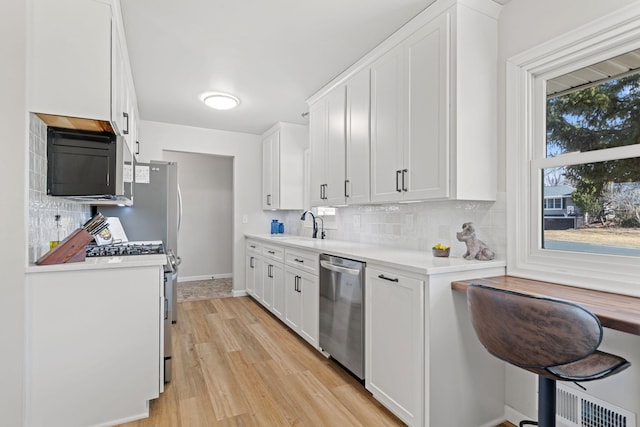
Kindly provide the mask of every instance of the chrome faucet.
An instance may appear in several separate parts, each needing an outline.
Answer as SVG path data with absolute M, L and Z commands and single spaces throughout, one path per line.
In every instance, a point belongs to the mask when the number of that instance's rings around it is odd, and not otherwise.
M 302 215 L 300 219 L 304 221 L 306 218 L 306 214 L 310 214 L 313 220 L 313 231 L 312 238 L 317 238 L 318 231 L 318 227 L 317 220 L 318 218 L 321 222 L 321 239 L 325 239 L 324 222 L 322 217 L 317 217 L 309 210 L 305 210 Z

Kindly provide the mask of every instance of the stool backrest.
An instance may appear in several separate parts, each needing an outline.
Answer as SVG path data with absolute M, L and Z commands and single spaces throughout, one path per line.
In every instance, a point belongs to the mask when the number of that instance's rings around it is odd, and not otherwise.
M 468 304 L 474 329 L 480 341 L 491 354 L 514 365 L 526 368 L 541 368 L 565 364 L 579 360 L 593 353 L 601 343 L 603 331 L 599 320 L 593 313 L 573 303 L 528 295 L 520 293 L 473 284 L 468 287 L 467 294 Z

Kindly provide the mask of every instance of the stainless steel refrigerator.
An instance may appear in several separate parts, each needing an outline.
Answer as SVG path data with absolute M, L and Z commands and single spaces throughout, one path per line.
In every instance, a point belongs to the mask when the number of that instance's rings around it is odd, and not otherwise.
M 162 240 L 167 254 L 172 254 L 179 258 L 178 241 L 178 235 L 181 219 L 181 203 L 178 182 L 178 164 L 174 162 L 153 161 L 149 163 L 136 163 L 134 170 L 133 206 L 127 207 L 102 206 L 98 209 L 106 216 L 118 216 L 127 236 L 130 241 L 139 241 Z M 173 314 L 171 322 L 176 322 L 176 294 L 174 291 L 170 308 Z
M 171 323 L 177 322 L 177 289 L 178 267 L 180 260 L 178 249 L 178 236 L 182 214 L 182 206 L 178 180 L 178 164 L 174 162 L 153 161 L 149 163 L 135 163 L 134 171 L 133 207 L 100 206 L 98 210 L 106 216 L 114 216 L 119 218 L 129 241 L 147 241 L 162 240 L 168 260 L 165 270 L 165 297 L 168 304 L 165 315 L 165 381 L 171 380 Z

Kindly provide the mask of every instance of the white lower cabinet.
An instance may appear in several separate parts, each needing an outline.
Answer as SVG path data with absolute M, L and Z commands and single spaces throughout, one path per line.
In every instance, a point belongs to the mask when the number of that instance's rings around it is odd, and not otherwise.
M 451 281 L 505 275 L 505 267 L 495 262 L 463 263 L 457 271 L 442 272 L 438 267 L 425 274 L 368 261 L 365 272 L 365 388 L 383 405 L 409 426 L 431 427 L 454 426 L 485 426 L 498 425 L 503 421 L 505 394 L 505 364 L 489 354 L 476 337 L 469 316 L 465 294 L 451 289 Z M 248 292 L 315 348 L 319 349 L 319 269 L 317 252 L 269 242 L 260 247 L 260 243 L 247 240 L 247 282 L 253 279 L 253 292 L 248 285 Z
M 269 310 L 314 347 L 319 348 L 318 340 L 319 334 L 319 295 L 318 272 L 318 253 L 310 251 L 291 249 L 269 243 L 263 245 L 258 241 L 251 239 L 247 239 L 246 246 L 246 263 L 245 268 L 247 293 Z
M 287 325 L 307 341 L 314 347 L 318 348 L 319 324 L 319 296 L 318 277 L 314 275 L 290 267 L 286 267 L 285 272 L 285 315 L 284 320 Z
M 246 244 L 245 283 L 247 293 L 258 301 L 262 301 L 263 296 L 262 259 L 261 255 L 262 251 L 262 245 L 257 241 L 247 239 Z
M 149 400 L 157 398 L 163 389 L 164 343 L 164 319 L 163 268 L 160 260 L 157 265 L 146 265 L 116 268 L 105 263 L 104 267 L 88 268 L 85 263 L 34 267 L 26 276 L 25 301 L 26 336 L 25 381 L 25 426 L 67 426 L 112 425 L 148 416 Z
M 261 301 L 263 305 L 279 318 L 282 319 L 284 310 L 284 273 L 283 264 L 280 262 L 275 262 L 265 258 L 262 262 L 262 274 L 263 296 Z
M 261 303 L 279 318 L 283 320 L 284 312 L 284 248 L 280 246 L 270 245 L 265 244 L 262 248 L 262 298 Z
M 368 266 L 366 270 L 365 297 L 365 386 L 373 395 L 379 401 L 407 424 L 418 426 L 423 424 L 424 341 L 424 307 L 423 303 L 424 281 Z

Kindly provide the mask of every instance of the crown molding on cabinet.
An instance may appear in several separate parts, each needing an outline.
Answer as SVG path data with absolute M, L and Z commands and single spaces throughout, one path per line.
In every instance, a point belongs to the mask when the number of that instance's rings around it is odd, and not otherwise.
M 409 36 L 434 19 L 449 9 L 456 6 L 461 6 L 469 8 L 484 14 L 493 19 L 497 20 L 503 6 L 497 3 L 493 0 L 436 0 L 436 1 L 378 45 L 311 96 L 306 101 L 308 105 L 312 105 L 338 86 L 342 84 L 354 75 L 363 69 L 369 66 L 384 54 L 407 38 Z

